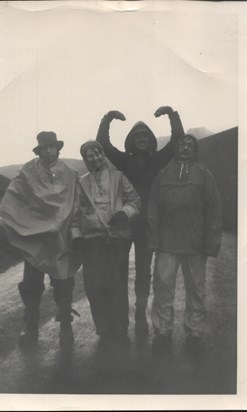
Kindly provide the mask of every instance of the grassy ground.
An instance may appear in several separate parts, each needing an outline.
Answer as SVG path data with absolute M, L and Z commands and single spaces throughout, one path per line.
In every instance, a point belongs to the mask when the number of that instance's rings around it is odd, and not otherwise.
M 208 325 L 204 351 L 200 359 L 188 357 L 184 349 L 184 340 L 183 319 L 185 300 L 183 280 L 181 272 L 178 273 L 175 303 L 175 321 L 171 354 L 158 360 L 152 357 L 151 345 L 153 336 L 150 314 L 152 299 L 152 288 L 147 313 L 150 330 L 149 338 L 139 343 L 135 340 L 134 325 L 135 298 L 134 293 L 134 269 L 133 250 L 131 250 L 129 284 L 129 332 L 131 343 L 129 352 L 121 358 L 113 353 L 107 355 L 100 352 L 88 301 L 85 296 L 81 272 L 77 274 L 73 305 L 80 315 L 74 319 L 73 325 L 75 340 L 73 353 L 66 357 L 60 352 L 58 339 L 59 325 L 53 320 L 56 310 L 48 277 L 46 277 L 46 290 L 43 296 L 41 306 L 40 337 L 38 351 L 31 354 L 23 354 L 18 345 L 18 336 L 22 325 L 23 307 L 16 287 L 22 276 L 23 264 L 11 268 L 0 276 L 0 360 L 1 364 L 0 385 L 0 393 L 120 394 L 234 394 L 236 389 L 236 316 L 237 312 L 236 291 L 237 284 L 236 267 L 236 236 L 224 234 L 220 254 L 217 259 L 208 259 L 206 289 L 208 316 Z

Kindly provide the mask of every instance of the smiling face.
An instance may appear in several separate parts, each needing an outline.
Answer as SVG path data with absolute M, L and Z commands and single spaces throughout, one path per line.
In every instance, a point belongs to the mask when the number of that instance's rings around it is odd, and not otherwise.
M 178 158 L 181 160 L 188 160 L 192 158 L 194 153 L 195 148 L 195 144 L 192 138 L 188 137 L 189 138 L 184 137 L 186 138 L 181 139 L 179 143 L 178 144 Z
M 86 160 L 88 165 L 92 170 L 99 171 L 101 168 L 103 164 L 104 158 L 102 153 L 95 147 L 95 148 L 88 149 L 86 153 Z
M 149 137 L 145 134 L 142 133 L 138 133 L 134 135 L 134 140 L 133 140 L 135 148 L 139 151 L 147 151 L 149 146 Z
M 50 144 L 52 145 L 45 145 L 39 148 L 39 155 L 42 160 L 49 165 L 50 164 L 52 164 L 57 158 L 59 154 L 59 152 L 57 146 L 54 144 Z

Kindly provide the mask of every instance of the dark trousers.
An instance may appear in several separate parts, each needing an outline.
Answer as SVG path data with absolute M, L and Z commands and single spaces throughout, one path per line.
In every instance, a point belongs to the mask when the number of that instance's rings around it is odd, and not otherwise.
M 139 218 L 134 223 L 132 226 L 132 233 L 135 250 L 135 268 L 136 272 L 135 283 L 136 305 L 136 309 L 146 309 L 147 304 L 150 291 L 151 272 L 152 252 L 147 249 L 147 242 L 146 223 L 145 219 Z
M 18 287 L 25 306 L 25 317 L 27 321 L 32 321 L 37 322 L 39 318 L 39 308 L 42 294 L 44 290 L 44 274 L 29 263 L 30 262 L 24 261 L 24 268 L 23 281 L 19 283 Z M 71 312 L 72 296 L 74 284 L 74 278 L 70 278 L 65 280 L 58 280 L 50 277 L 51 286 L 53 287 L 53 296 L 59 310 L 58 317 L 57 315 L 58 320 L 64 323 L 68 323 L 72 321 Z
M 128 276 L 129 254 L 131 243 L 129 240 L 118 238 L 107 239 L 99 237 L 85 240 L 83 250 L 83 272 L 85 289 L 90 305 L 92 315 L 96 328 L 97 335 L 106 336 L 112 333 L 119 336 L 126 334 L 128 329 L 129 319 L 128 286 Z

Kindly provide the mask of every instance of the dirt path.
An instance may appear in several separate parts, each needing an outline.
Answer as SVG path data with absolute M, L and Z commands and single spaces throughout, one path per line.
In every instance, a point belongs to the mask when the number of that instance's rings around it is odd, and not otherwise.
M 178 277 L 175 304 L 175 325 L 172 352 L 165 357 L 157 359 L 153 358 L 151 351 L 152 333 L 151 322 L 149 340 L 139 343 L 135 342 L 134 327 L 134 283 L 133 250 L 130 266 L 129 290 L 130 304 L 130 324 L 129 331 L 131 346 L 128 353 L 112 353 L 108 355 L 100 350 L 92 321 L 88 302 L 85 296 L 81 274 L 77 274 L 74 301 L 74 308 L 81 314 L 80 318 L 76 317 L 73 323 L 75 342 L 73 352 L 65 354 L 60 351 L 58 339 L 59 324 L 54 321 L 55 305 L 52 298 L 52 290 L 46 278 L 46 291 L 42 299 L 40 337 L 39 349 L 35 352 L 26 354 L 21 351 L 18 345 L 18 337 L 22 322 L 22 304 L 17 291 L 17 284 L 22 278 L 22 263 L 0 275 L 0 329 L 1 333 L 0 344 L 1 361 L 0 393 L 28 393 L 49 394 L 53 393 L 74 394 L 233 394 L 235 390 L 236 364 L 236 236 L 224 233 L 221 251 L 219 257 L 208 261 L 206 287 L 209 325 L 203 354 L 199 357 L 188 355 L 184 349 L 183 315 L 184 307 L 184 290 L 181 272 Z M 150 297 L 148 312 L 148 322 L 152 298 Z

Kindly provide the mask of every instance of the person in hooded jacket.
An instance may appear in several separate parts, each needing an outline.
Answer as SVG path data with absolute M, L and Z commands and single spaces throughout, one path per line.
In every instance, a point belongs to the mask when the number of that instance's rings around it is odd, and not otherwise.
M 191 135 L 185 135 L 177 141 L 175 157 L 165 168 L 161 170 L 153 182 L 148 205 L 148 246 L 151 250 L 156 252 L 154 275 L 154 297 L 152 305 L 151 317 L 155 335 L 153 343 L 155 350 L 162 350 L 170 346 L 174 320 L 174 300 L 176 284 L 176 276 L 179 265 L 181 265 L 186 293 L 186 303 L 184 321 L 184 326 L 189 347 L 197 348 L 202 347 L 205 330 L 206 311 L 205 306 L 205 285 L 206 263 L 208 256 L 216 257 L 220 249 L 221 235 L 221 202 L 219 192 L 214 177 L 207 168 L 198 162 L 198 144 L 196 138 Z
M 129 315 L 128 292 L 128 278 L 129 254 L 131 243 L 131 233 L 130 224 L 138 215 L 140 207 L 140 198 L 132 185 L 123 173 L 119 171 L 106 159 L 100 143 L 93 141 L 88 141 L 81 146 L 80 151 L 89 172 L 80 177 L 79 204 L 81 212 L 80 223 L 78 227 L 78 239 L 73 242 L 78 251 L 82 255 L 84 284 L 86 293 L 90 303 L 91 311 L 96 328 L 96 332 L 100 337 L 100 342 L 107 347 L 111 344 L 123 347 L 127 347 L 129 342 L 128 333 Z M 75 226 L 72 230 L 75 236 Z
M 107 157 L 114 165 L 126 175 L 137 191 L 141 199 L 141 211 L 139 216 L 132 225 L 132 238 L 135 248 L 135 267 L 136 271 L 135 286 L 136 301 L 135 324 L 136 337 L 143 337 L 148 334 L 148 324 L 146 318 L 146 310 L 150 289 L 152 253 L 147 249 L 146 232 L 146 213 L 148 198 L 152 183 L 158 171 L 166 165 L 174 155 L 174 144 L 178 137 L 184 134 L 183 127 L 178 113 L 168 106 L 162 106 L 155 113 L 156 117 L 168 114 L 171 126 L 171 139 L 161 150 L 157 151 L 157 141 L 155 136 L 152 131 L 144 122 L 140 121 L 135 124 L 128 134 L 125 141 L 125 153 L 114 147 L 110 141 L 109 132 L 110 124 L 113 119 L 125 120 L 125 116 L 118 111 L 109 111 L 103 118 L 100 124 L 97 135 L 96 140 L 101 143 Z

